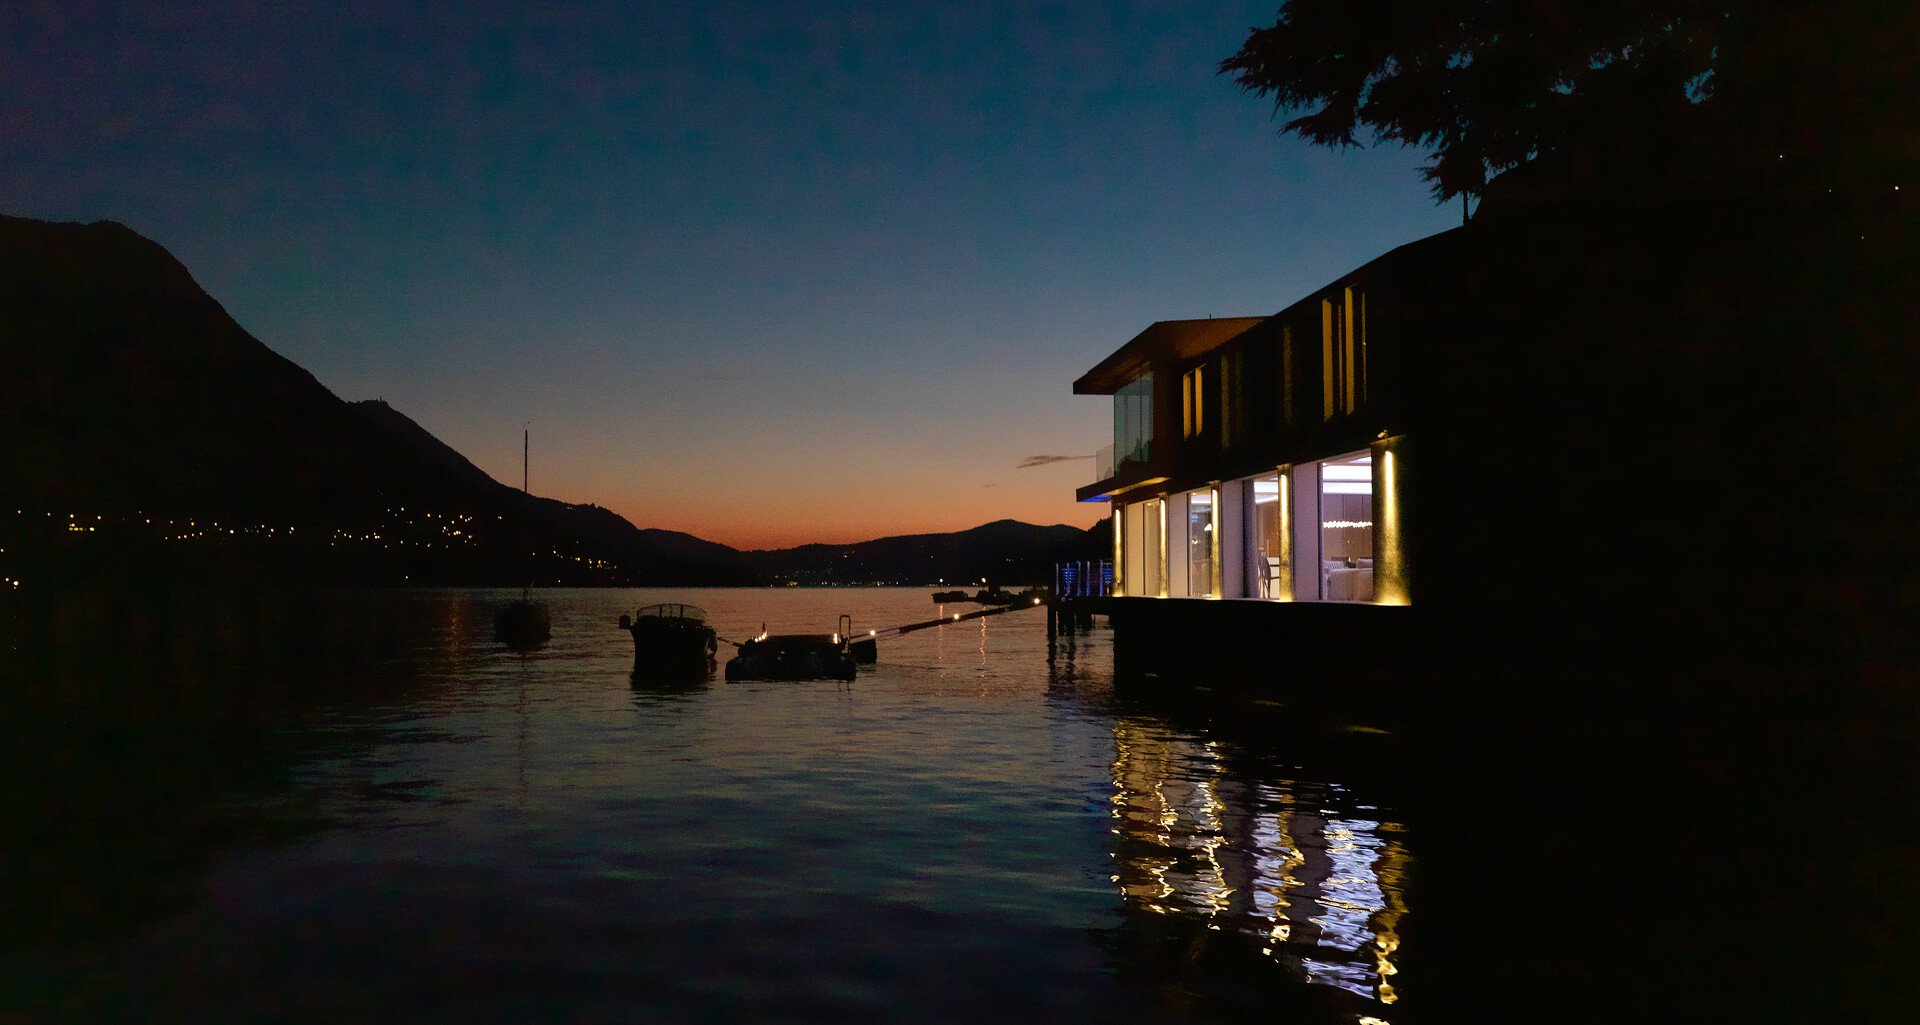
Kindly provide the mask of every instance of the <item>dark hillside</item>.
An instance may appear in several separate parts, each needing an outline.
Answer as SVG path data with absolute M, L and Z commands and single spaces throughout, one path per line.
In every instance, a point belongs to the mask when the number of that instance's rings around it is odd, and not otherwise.
M 243 330 L 164 248 L 117 223 L 73 224 L 0 217 L 0 463 L 0 504 L 19 511 L 0 527 L 7 575 L 29 579 L 183 575 L 425 583 L 718 584 L 991 581 L 1009 584 L 1044 581 L 1054 560 L 1101 557 L 1099 539 L 1077 529 L 999 522 L 955 534 L 897 537 L 859 544 L 747 553 L 671 530 L 640 529 L 606 508 L 531 496 L 497 481 L 384 400 L 347 403 Z
M 381 444 L 381 436 L 302 369 L 267 348 L 237 325 L 166 250 L 117 223 L 58 224 L 0 216 L 0 381 L 6 381 L 0 424 L 10 442 L 0 453 L 0 486 L 14 502 L 57 511 L 115 512 L 139 509 L 254 516 L 337 512 L 409 502 L 465 508 L 481 500 L 473 482 L 419 473 L 413 461 Z

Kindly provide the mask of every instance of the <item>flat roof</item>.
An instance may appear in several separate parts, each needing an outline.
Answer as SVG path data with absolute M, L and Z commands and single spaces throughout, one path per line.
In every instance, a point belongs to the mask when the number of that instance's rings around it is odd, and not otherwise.
M 1269 317 L 1263 316 L 1160 321 L 1152 324 L 1074 382 L 1074 394 L 1111 395 L 1149 369 L 1154 362 L 1183 360 L 1199 356 L 1237 337 Z
M 1294 313 L 1340 282 L 1371 273 L 1377 268 L 1410 258 L 1411 253 L 1447 246 L 1460 228 L 1453 228 L 1428 237 L 1403 244 L 1334 279 L 1332 283 L 1313 290 L 1271 316 L 1215 318 L 1155 322 L 1074 382 L 1074 394 L 1111 395 L 1151 368 L 1154 362 L 1176 362 L 1196 358 L 1234 339 L 1262 323 Z

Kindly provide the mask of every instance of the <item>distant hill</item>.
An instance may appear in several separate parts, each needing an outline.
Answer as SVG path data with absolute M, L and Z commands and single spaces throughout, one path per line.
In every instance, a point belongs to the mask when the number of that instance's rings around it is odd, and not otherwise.
M 545 582 L 665 585 L 799 583 L 1039 582 L 1059 559 L 1100 557 L 1090 531 L 1000 521 L 967 531 L 747 553 L 679 532 L 638 528 L 610 510 L 531 496 L 498 482 L 385 401 L 342 402 L 307 372 L 246 333 L 166 249 L 115 222 L 55 223 L 0 216 L 0 438 L 0 506 L 23 512 L 0 526 L 0 570 L 37 556 L 37 577 L 83 573 L 263 572 L 283 577 L 461 583 Z
M 1038 526 L 1007 519 L 958 532 L 899 536 L 843 545 L 812 544 L 790 549 L 752 552 L 761 568 L 777 580 L 811 584 L 857 583 L 875 581 L 921 584 L 943 581 L 955 586 L 975 586 L 982 580 L 1005 585 L 1046 583 L 1056 561 L 1110 557 L 1110 536 L 1099 527 L 1084 529 L 1064 525 Z
M 640 580 L 662 584 L 753 584 L 766 582 L 763 572 L 738 550 L 685 533 L 649 528 L 638 528 L 612 511 L 592 504 L 572 504 L 525 494 L 495 481 L 466 458 L 382 400 L 365 400 L 349 404 L 351 409 L 376 426 L 395 449 L 405 453 L 417 466 L 430 467 L 450 482 L 490 495 L 493 503 L 552 536 L 567 539 L 632 570 Z

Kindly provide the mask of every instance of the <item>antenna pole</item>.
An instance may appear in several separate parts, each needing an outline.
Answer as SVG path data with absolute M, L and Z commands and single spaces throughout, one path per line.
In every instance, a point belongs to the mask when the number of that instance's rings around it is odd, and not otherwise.
M 523 429 L 523 492 L 530 495 L 529 459 L 530 449 L 530 426 Z

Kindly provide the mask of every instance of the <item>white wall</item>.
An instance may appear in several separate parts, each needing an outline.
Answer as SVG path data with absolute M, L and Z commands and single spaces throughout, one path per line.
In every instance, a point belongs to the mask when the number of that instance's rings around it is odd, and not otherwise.
M 1246 583 L 1245 506 L 1249 489 L 1245 481 L 1237 480 L 1223 483 L 1219 489 L 1218 523 L 1222 597 L 1236 598 L 1247 597 L 1249 593 Z
M 1167 571 L 1166 580 L 1167 596 L 1176 598 L 1188 596 L 1188 505 L 1186 493 L 1171 494 L 1166 497 L 1167 539 Z
M 1289 486 L 1292 494 L 1292 538 L 1293 598 L 1297 601 L 1313 601 L 1321 599 L 1321 533 L 1319 508 L 1320 492 L 1319 466 L 1317 462 L 1296 465 L 1293 469 Z

